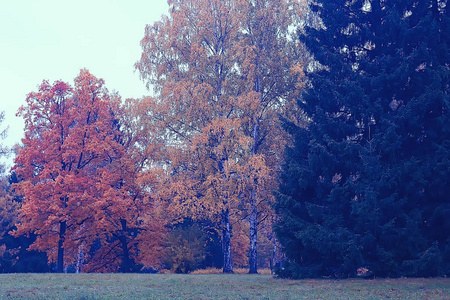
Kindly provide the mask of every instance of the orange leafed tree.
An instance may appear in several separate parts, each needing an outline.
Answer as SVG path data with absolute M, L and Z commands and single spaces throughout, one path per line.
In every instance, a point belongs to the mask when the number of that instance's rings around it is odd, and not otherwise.
M 298 24 L 302 6 L 299 1 L 279 0 L 275 1 L 223 0 L 193 0 L 183 1 L 169 0 L 170 14 L 147 28 L 141 43 L 143 50 L 141 58 L 136 67 L 149 86 L 153 86 L 157 97 L 146 99 L 147 122 L 152 124 L 153 132 L 159 132 L 168 150 L 163 159 L 169 169 L 165 193 L 173 207 L 182 215 L 220 220 L 224 258 L 224 272 L 233 272 L 231 255 L 231 224 L 244 218 L 250 222 L 250 258 L 251 272 L 256 272 L 256 245 L 258 224 L 270 214 L 271 191 L 276 185 L 276 168 L 280 158 L 284 142 L 279 120 L 301 87 L 301 59 L 303 54 L 293 35 Z
M 30 248 L 47 252 L 50 260 L 56 262 L 58 272 L 62 272 L 68 264 L 84 265 L 87 271 L 119 270 L 125 272 L 130 271 L 132 259 L 145 256 L 148 249 L 140 250 L 136 244 L 149 232 L 148 240 L 157 243 L 161 233 L 159 221 L 149 220 L 143 207 L 151 207 L 143 202 L 149 201 L 135 184 L 139 171 L 127 146 L 130 139 L 123 130 L 120 118 L 121 110 L 119 97 L 108 92 L 102 80 L 95 77 L 86 70 L 81 70 L 73 88 L 66 83 L 58 81 L 52 85 L 44 81 L 37 92 L 30 93 L 26 99 L 27 104 L 18 111 L 25 121 L 25 139 L 15 161 L 15 171 L 24 180 L 18 183 L 17 188 L 24 198 L 16 234 L 33 233 L 37 235 L 36 241 Z M 157 230 L 150 230 L 153 225 L 157 226 Z M 146 260 L 149 264 L 151 260 L 147 255 Z

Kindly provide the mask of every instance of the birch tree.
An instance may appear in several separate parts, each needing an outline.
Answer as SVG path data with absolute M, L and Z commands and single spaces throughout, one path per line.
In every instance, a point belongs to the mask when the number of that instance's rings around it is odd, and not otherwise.
M 276 1 L 272 5 L 268 2 L 227 0 L 173 1 L 169 1 L 170 16 L 163 16 L 162 20 L 146 27 L 145 35 L 141 42 L 143 53 L 136 67 L 149 87 L 153 86 L 156 96 L 147 99 L 148 119 L 158 131 L 168 147 L 165 161 L 170 168 L 168 180 L 172 183 L 166 195 L 183 214 L 220 219 L 224 260 L 224 272 L 232 272 L 231 245 L 232 222 L 245 218 L 250 221 L 250 248 L 251 272 L 256 274 L 256 243 L 258 222 L 265 218 L 258 213 L 270 211 L 271 191 L 276 185 L 275 170 L 284 144 L 278 120 L 300 86 L 301 69 L 300 64 L 301 50 L 290 36 L 294 31 L 301 9 L 300 3 L 293 1 Z M 258 206 L 265 206 L 259 211 Z

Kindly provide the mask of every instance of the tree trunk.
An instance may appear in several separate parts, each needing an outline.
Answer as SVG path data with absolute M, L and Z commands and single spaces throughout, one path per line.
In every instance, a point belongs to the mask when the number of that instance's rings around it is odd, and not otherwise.
M 55 270 L 59 273 L 63 273 L 64 271 L 64 249 L 63 247 L 65 239 L 66 225 L 66 221 L 60 221 L 59 239 L 58 244 L 57 263 L 57 270 Z
M 252 188 L 251 195 L 251 210 L 249 219 L 250 225 L 250 255 L 249 260 L 250 268 L 249 272 L 250 274 L 254 274 L 258 273 L 257 270 L 257 218 L 258 214 L 255 196 L 255 192 L 254 188 Z
M 223 264 L 223 273 L 233 273 L 233 268 L 231 250 L 231 230 L 232 230 L 230 222 L 230 216 L 228 204 L 228 200 L 226 196 L 222 200 L 223 207 L 221 214 L 222 239 Z M 218 162 L 218 168 L 223 177 L 225 178 L 224 170 L 224 166 L 226 159 L 226 154 L 224 150 L 223 158 Z M 225 186 L 221 187 L 225 190 L 226 188 Z
M 228 208 L 224 208 L 222 212 L 222 239 L 223 261 L 223 273 L 233 273 L 233 269 L 231 251 L 231 227 L 230 222 L 229 209 Z
M 126 234 L 127 234 L 127 225 L 126 220 L 122 219 L 120 220 L 122 227 L 122 232 L 123 232 L 120 237 L 120 241 L 122 250 L 122 256 L 123 254 L 120 271 L 122 273 L 131 273 L 132 270 L 131 265 L 131 259 L 130 261 L 128 246 Z
M 256 188 L 257 180 L 254 181 L 256 182 L 252 182 L 253 185 L 251 189 L 250 210 L 250 215 L 249 219 L 250 227 L 250 252 L 249 263 L 250 267 L 249 272 L 251 274 L 257 274 L 257 228 L 258 224 L 257 221 L 258 217 L 258 213 L 256 197 Z M 259 126 L 258 121 L 255 121 L 253 131 L 253 135 L 252 156 L 256 155 L 257 151 L 257 146 L 259 135 Z M 257 86 L 259 90 L 259 80 L 257 80 Z
M 75 271 L 77 274 L 82 272 L 81 271 L 82 265 L 84 261 L 84 252 L 85 246 L 83 242 L 78 248 L 77 262 L 76 265 Z
M 270 264 L 271 274 L 274 275 L 275 273 L 276 262 L 277 246 L 277 240 L 275 236 L 274 235 L 273 239 L 272 258 L 271 256 Z

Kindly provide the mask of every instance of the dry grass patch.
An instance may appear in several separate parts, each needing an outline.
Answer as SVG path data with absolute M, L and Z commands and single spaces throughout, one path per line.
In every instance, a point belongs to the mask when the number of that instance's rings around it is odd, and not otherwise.
M 208 268 L 204 269 L 199 269 L 192 272 L 189 274 L 198 275 L 217 274 L 223 274 L 223 273 L 222 269 L 214 268 Z M 249 273 L 249 269 L 245 268 L 234 268 L 234 270 L 233 270 L 235 274 L 247 274 Z M 267 268 L 263 268 L 265 269 L 258 269 L 258 274 L 265 275 L 271 275 L 271 270 Z

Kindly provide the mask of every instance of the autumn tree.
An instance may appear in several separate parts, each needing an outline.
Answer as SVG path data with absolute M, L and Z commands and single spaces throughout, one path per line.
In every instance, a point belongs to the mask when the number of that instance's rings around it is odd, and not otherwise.
M 96 271 L 105 270 L 106 264 L 125 272 L 130 270 L 131 257 L 141 255 L 151 250 L 138 251 L 136 244 L 129 241 L 143 238 L 142 232 L 147 232 L 148 219 L 135 211 L 140 210 L 146 198 L 141 196 L 134 185 L 137 169 L 126 148 L 127 144 L 125 135 L 121 129 L 120 115 L 121 111 L 119 96 L 108 92 L 102 80 L 95 77 L 86 70 L 81 70 L 73 88 L 66 83 L 58 81 L 52 85 L 45 81 L 40 86 L 38 92 L 33 92 L 28 95 L 26 105 L 20 108 L 19 113 L 25 120 L 25 139 L 15 161 L 15 170 L 22 179 L 16 186 L 24 198 L 17 227 L 16 235 L 28 233 L 36 234 L 37 238 L 30 248 L 46 251 L 50 261 L 56 261 L 58 272 L 62 272 L 67 264 L 87 260 L 87 270 Z M 157 234 L 153 237 L 151 235 L 142 242 L 152 246 L 158 241 Z M 135 224 L 143 225 L 139 230 L 135 228 Z
M 161 182 L 160 177 L 160 171 L 156 168 L 150 168 L 151 164 L 159 154 L 158 144 L 154 144 L 152 139 L 142 133 L 142 128 L 138 103 L 128 98 L 119 113 L 120 132 L 116 141 L 124 148 L 125 152 L 116 165 L 112 173 L 116 174 L 118 182 L 120 182 L 121 198 L 119 211 L 115 211 L 119 205 L 107 205 L 101 212 L 108 225 L 106 231 L 110 233 L 107 242 L 108 247 L 103 247 L 103 255 L 121 263 L 118 270 L 122 272 L 138 271 L 141 266 L 154 268 L 159 267 L 163 254 L 162 245 L 166 230 L 165 226 L 168 221 L 165 214 L 166 206 L 159 199 L 157 191 Z M 106 270 L 104 266 L 109 264 L 107 259 L 101 269 Z M 97 258 L 92 261 L 99 261 Z
M 240 50 L 239 63 L 241 78 L 239 95 L 246 104 L 242 108 L 244 123 L 242 130 L 250 139 L 248 164 L 250 168 L 248 172 L 247 191 L 248 219 L 250 227 L 250 250 L 249 257 L 250 273 L 257 273 L 257 240 L 258 224 L 271 214 L 270 205 L 273 201 L 272 190 L 276 188 L 276 171 L 281 155 L 280 151 L 285 143 L 286 136 L 280 126 L 279 117 L 288 117 L 287 107 L 291 108 L 295 98 L 302 86 L 304 52 L 295 35 L 303 15 L 304 5 L 301 1 L 290 1 L 282 0 L 274 1 L 254 0 L 254 1 L 239 1 L 240 13 L 240 36 L 236 46 Z
M 268 210 L 274 181 L 273 171 L 279 158 L 279 145 L 283 144 L 277 119 L 298 87 L 301 70 L 299 63 L 300 52 L 296 47 L 296 40 L 289 37 L 294 31 L 301 7 L 297 1 L 225 1 L 205 0 L 201 1 L 169 1 L 170 16 L 163 16 L 162 20 L 146 28 L 145 36 L 141 42 L 143 50 L 141 59 L 136 65 L 146 83 L 154 88 L 157 98 L 148 100 L 149 121 L 159 130 L 173 155 L 165 159 L 171 170 L 171 199 L 181 206 L 184 213 L 214 216 L 220 216 L 224 257 L 224 272 L 232 272 L 231 249 L 231 229 L 230 216 L 236 220 L 246 217 L 250 222 L 250 272 L 256 273 L 256 253 L 257 225 L 262 219 L 260 212 Z
M 203 208 L 212 215 L 220 216 L 224 259 L 224 272 L 232 272 L 230 209 L 237 200 L 236 194 L 231 187 L 232 177 L 243 149 L 238 142 L 245 143 L 243 135 L 239 133 L 240 121 L 236 114 L 237 99 L 231 97 L 236 75 L 232 68 L 232 47 L 236 34 L 235 9 L 229 9 L 227 1 L 169 1 L 171 13 L 170 17 L 164 16 L 162 20 L 151 26 L 147 26 L 145 36 L 142 42 L 143 52 L 141 60 L 137 65 L 142 77 L 155 87 L 158 97 L 151 102 L 149 113 L 170 148 L 171 155 L 166 158 L 171 167 L 172 199 L 195 214 L 200 213 L 196 208 Z

